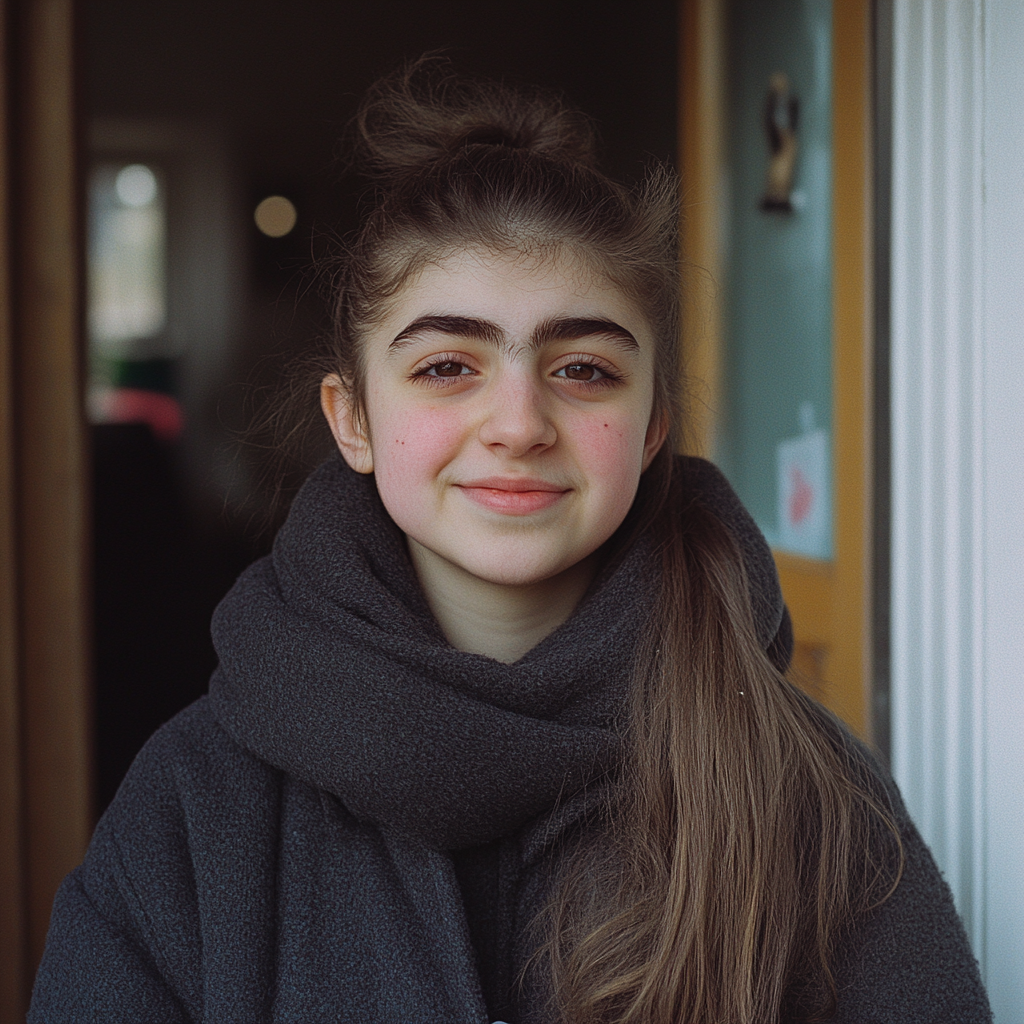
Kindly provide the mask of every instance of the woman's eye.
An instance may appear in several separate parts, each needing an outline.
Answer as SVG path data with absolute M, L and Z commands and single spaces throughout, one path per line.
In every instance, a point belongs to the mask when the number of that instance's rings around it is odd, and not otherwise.
M 472 374 L 472 370 L 464 364 L 454 359 L 444 359 L 437 362 L 431 363 L 413 373 L 412 377 L 423 378 L 430 380 L 451 379 Z
M 427 372 L 434 376 L 443 377 L 454 377 L 462 375 L 464 372 L 468 372 L 468 368 L 462 364 L 454 361 L 446 361 L 441 363 L 433 364 L 427 368 Z
M 560 368 L 555 374 L 570 380 L 585 382 L 595 382 L 607 375 L 596 366 L 588 363 L 574 363 Z

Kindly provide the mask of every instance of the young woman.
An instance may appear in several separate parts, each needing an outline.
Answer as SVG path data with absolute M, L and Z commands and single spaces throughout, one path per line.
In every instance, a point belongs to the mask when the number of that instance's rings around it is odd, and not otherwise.
M 675 182 L 662 170 L 631 191 L 596 170 L 588 122 L 552 99 L 454 79 L 428 64 L 376 86 L 358 117 L 364 166 L 373 178 L 372 205 L 338 272 L 335 347 L 322 371 L 321 406 L 342 456 L 319 467 L 296 499 L 271 555 L 248 569 L 221 605 L 212 626 L 220 660 L 208 695 L 161 729 L 138 758 L 79 867 L 59 892 L 30 1020 L 279 1022 L 756 1024 L 802 1020 L 939 1023 L 989 1020 L 984 993 L 949 893 L 889 781 L 843 727 L 784 678 L 792 640 L 769 550 L 721 475 L 704 461 L 676 456 L 684 423 L 679 396 Z

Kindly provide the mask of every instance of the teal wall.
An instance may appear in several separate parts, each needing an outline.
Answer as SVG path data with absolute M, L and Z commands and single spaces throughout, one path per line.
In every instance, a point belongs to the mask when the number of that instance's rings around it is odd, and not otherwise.
M 724 297 L 724 420 L 715 456 L 773 546 L 820 558 L 832 556 L 831 478 L 832 394 L 831 336 L 832 302 L 831 3 L 827 0 L 733 0 L 729 5 L 727 48 L 728 89 L 727 146 L 728 173 Z M 792 213 L 764 212 L 758 206 L 764 191 L 769 152 L 764 120 L 765 102 L 770 76 L 784 71 L 799 102 L 797 159 Z M 824 517 L 817 532 L 794 538 L 780 519 L 779 445 L 816 432 L 824 464 L 815 513 Z

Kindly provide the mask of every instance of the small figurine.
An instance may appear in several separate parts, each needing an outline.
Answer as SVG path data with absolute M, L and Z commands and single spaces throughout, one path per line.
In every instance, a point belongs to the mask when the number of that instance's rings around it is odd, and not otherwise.
M 765 128 L 767 133 L 770 153 L 766 177 L 766 188 L 759 207 L 762 211 L 789 213 L 794 212 L 791 196 L 794 181 L 798 146 L 797 141 L 798 101 L 796 96 L 791 94 L 787 76 L 780 71 L 771 76 L 764 110 Z

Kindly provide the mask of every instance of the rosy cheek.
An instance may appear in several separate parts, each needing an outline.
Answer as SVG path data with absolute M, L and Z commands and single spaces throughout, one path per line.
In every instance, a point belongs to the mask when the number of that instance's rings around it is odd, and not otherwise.
M 374 469 L 381 496 L 396 522 L 427 510 L 423 507 L 429 500 L 419 490 L 417 485 L 429 485 L 455 454 L 460 434 L 456 417 L 446 411 L 432 410 L 417 410 L 416 412 L 385 417 L 372 424 Z
M 435 464 L 441 456 L 450 452 L 461 436 L 461 423 L 458 415 L 447 410 L 429 408 L 390 418 L 381 433 L 380 442 L 375 438 L 375 452 L 382 441 L 388 453 L 385 457 L 393 456 L 422 465 Z
M 644 434 L 628 417 L 605 417 L 581 422 L 575 426 L 574 433 L 576 448 L 588 468 L 588 474 L 593 480 L 614 485 L 626 482 L 637 474 L 642 463 Z
M 629 417 L 606 416 L 579 426 L 576 436 L 578 458 L 585 467 L 592 498 L 591 509 L 597 531 L 603 539 L 611 535 L 621 524 L 633 502 L 642 467 L 645 430 Z

